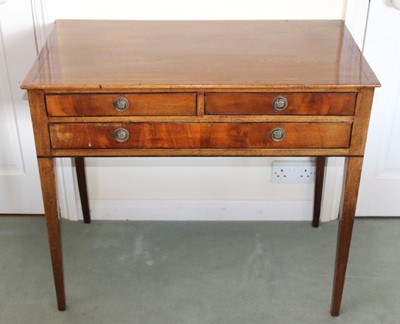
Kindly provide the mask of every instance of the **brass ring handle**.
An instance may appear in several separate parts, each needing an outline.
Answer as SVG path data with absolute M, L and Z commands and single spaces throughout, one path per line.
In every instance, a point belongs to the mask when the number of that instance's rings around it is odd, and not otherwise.
M 129 107 L 129 101 L 125 98 L 121 97 L 117 97 L 113 102 L 113 105 L 116 110 L 120 112 L 122 112 L 126 111 Z
M 275 128 L 271 131 L 270 135 L 271 139 L 276 142 L 280 142 L 285 138 L 286 134 L 284 130 L 285 129 L 279 128 Z
M 123 128 L 118 128 L 113 132 L 112 137 L 118 142 L 126 142 L 129 138 L 129 134 L 128 130 L 127 130 Z
M 273 108 L 277 111 L 282 111 L 287 108 L 288 104 L 288 100 L 284 97 L 282 96 L 278 96 L 280 97 L 275 98 L 273 102 Z

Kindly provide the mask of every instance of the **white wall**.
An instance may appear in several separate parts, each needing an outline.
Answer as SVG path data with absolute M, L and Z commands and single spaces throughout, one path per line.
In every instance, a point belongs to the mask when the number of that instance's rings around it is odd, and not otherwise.
M 230 219 L 311 219 L 313 185 L 285 185 L 271 184 L 271 158 L 125 158 L 123 159 L 87 159 L 87 173 L 93 218 L 138 219 L 149 217 L 156 219 L 205 219 L 209 218 Z M 346 0 L 218 0 L 191 1 L 187 0 L 156 0 L 140 1 L 118 0 L 108 1 L 82 0 L 58 1 L 54 0 L 46 2 L 48 20 L 63 19 L 226 19 L 345 19 Z M 237 215 L 229 214 L 230 207 L 239 205 L 249 207 Z M 213 200 L 214 212 L 210 213 L 204 212 L 210 204 Z M 276 206 L 288 206 L 286 211 L 277 211 Z M 117 200 L 125 200 L 123 204 L 116 203 Z M 172 205 L 167 200 L 175 201 Z
M 345 16 L 346 0 L 232 0 L 203 0 L 199 1 L 189 0 L 148 0 L 144 1 L 120 0 L 105 1 L 97 0 L 47 0 L 48 16 L 51 19 L 143 19 L 234 19 L 343 19 Z

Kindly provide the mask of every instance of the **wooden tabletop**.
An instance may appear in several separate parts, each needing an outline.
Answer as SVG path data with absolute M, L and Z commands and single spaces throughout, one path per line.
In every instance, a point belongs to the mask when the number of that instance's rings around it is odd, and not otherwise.
M 342 21 L 137 21 L 95 21 L 61 20 L 56 22 L 53 30 L 39 57 L 21 87 L 26 89 L 65 90 L 71 91 L 104 89 L 109 90 L 189 88 L 241 88 L 252 89 L 296 87 L 299 89 L 335 87 L 347 89 L 361 86 L 374 87 L 380 84 Z

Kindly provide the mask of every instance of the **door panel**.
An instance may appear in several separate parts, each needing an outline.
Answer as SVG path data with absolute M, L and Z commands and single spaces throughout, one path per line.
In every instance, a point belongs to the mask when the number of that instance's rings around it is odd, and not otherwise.
M 371 2 L 364 51 L 367 59 L 380 80 L 382 87 L 376 90 L 371 118 L 366 150 L 357 211 L 358 216 L 400 216 L 400 151 L 399 147 L 400 137 L 400 25 L 400 11 L 391 6 L 390 1 L 379 0 Z
M 33 136 L 26 93 L 18 88 L 20 84 L 36 56 L 36 49 L 30 0 L 3 2 L 0 6 L 0 129 L 0 213 L 26 213 L 30 214 L 43 213 L 43 209 Z

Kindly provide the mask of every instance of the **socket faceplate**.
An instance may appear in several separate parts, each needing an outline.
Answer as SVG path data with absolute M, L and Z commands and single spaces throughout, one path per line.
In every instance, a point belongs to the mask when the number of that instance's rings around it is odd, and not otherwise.
M 315 174 L 316 168 L 314 163 L 310 161 L 272 161 L 272 183 L 293 183 L 314 183 L 315 179 Z

